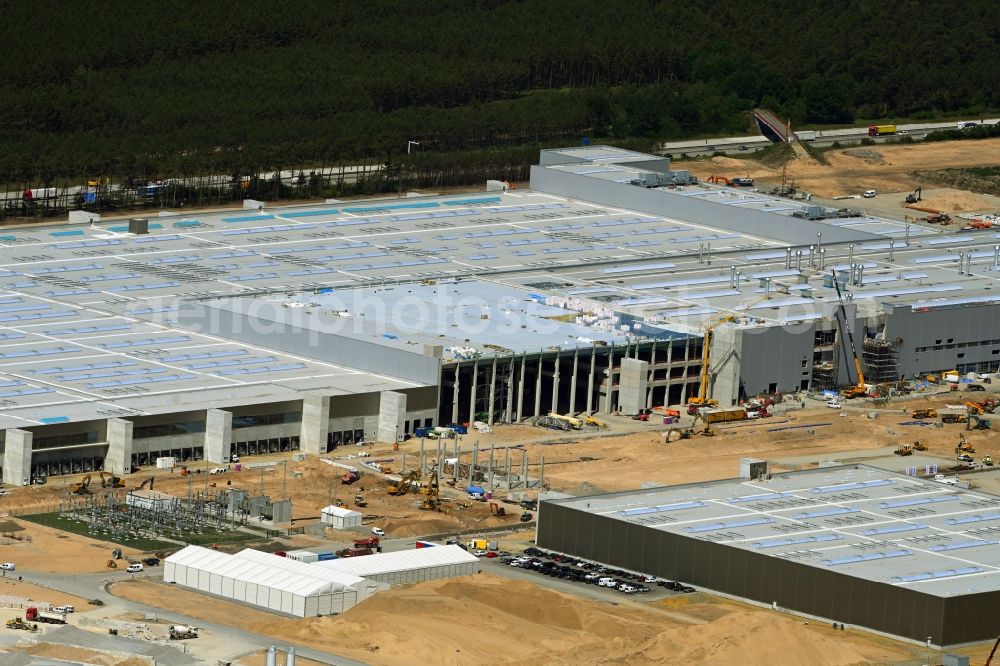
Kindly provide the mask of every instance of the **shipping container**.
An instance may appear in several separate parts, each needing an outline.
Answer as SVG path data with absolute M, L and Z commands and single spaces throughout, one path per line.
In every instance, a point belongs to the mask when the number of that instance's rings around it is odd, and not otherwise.
M 175 465 L 175 457 L 158 457 L 156 460 L 156 469 L 172 469 Z

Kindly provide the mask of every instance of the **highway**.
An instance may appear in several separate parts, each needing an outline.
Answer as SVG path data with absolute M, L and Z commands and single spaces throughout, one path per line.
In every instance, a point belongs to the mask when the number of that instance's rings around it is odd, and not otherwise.
M 660 144 L 659 151 L 676 157 L 683 153 L 689 156 L 709 155 L 718 152 L 730 154 L 742 152 L 739 146 L 745 146 L 748 151 L 760 150 L 771 144 L 768 139 L 760 135 L 725 137 L 671 142 Z M 808 142 L 817 147 L 831 146 L 834 142 L 855 142 L 868 137 L 867 126 L 849 128 L 815 131 L 816 139 Z M 960 121 L 897 125 L 898 130 L 905 133 L 915 140 L 921 140 L 929 133 L 936 130 L 955 129 Z M 1000 123 L 1000 118 L 980 119 L 976 118 L 968 121 L 986 125 Z M 884 137 L 872 137 L 877 144 L 900 138 L 898 134 Z

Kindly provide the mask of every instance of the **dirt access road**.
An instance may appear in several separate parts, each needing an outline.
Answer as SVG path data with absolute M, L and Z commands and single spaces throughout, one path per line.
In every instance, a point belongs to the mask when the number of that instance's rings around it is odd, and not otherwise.
M 872 189 L 882 192 L 909 192 L 918 186 L 909 172 L 917 170 L 929 171 L 937 169 L 1000 165 L 1000 138 L 993 139 L 865 146 L 831 150 L 824 153 L 829 166 L 811 158 L 796 157 L 787 163 L 787 178 L 800 188 L 822 198 L 856 194 Z M 683 166 L 703 180 L 716 173 L 730 177 L 750 175 L 759 183 L 770 185 L 780 183 L 782 170 L 780 166 L 768 166 L 754 160 L 724 157 L 684 161 Z M 998 207 L 996 198 L 950 190 L 936 197 L 925 198 L 924 204 L 951 212 L 991 210 Z M 902 197 L 898 197 L 902 212 Z

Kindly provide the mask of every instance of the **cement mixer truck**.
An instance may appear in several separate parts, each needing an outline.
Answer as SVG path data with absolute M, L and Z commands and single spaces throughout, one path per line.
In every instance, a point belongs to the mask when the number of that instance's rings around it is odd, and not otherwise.
M 196 627 L 184 625 L 171 625 L 169 628 L 169 636 L 171 640 L 180 640 L 198 638 L 198 628 Z

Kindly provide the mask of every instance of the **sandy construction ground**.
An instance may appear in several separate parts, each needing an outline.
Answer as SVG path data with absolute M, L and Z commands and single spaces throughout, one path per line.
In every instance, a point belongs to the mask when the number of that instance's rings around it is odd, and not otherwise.
M 374 664 L 406 664 L 417 654 L 422 662 L 442 665 L 572 663 L 583 665 L 700 663 L 762 666 L 776 664 L 845 665 L 901 661 L 912 656 L 903 644 L 853 631 L 835 632 L 827 626 L 807 623 L 767 610 L 703 596 L 660 605 L 624 602 L 613 605 L 548 590 L 526 581 L 514 581 L 487 574 L 472 577 L 431 581 L 377 595 L 341 616 L 297 620 L 284 618 L 148 581 L 115 584 L 114 594 L 213 621 L 228 618 L 250 630 Z
M 19 568 L 37 573 L 97 573 L 109 570 L 106 565 L 116 544 L 97 540 L 39 525 L 27 521 L 7 518 L 0 522 L 0 556 L 6 561 L 14 562 Z M 128 554 L 132 549 L 120 546 Z
M 33 601 L 46 602 L 55 605 L 74 604 L 78 613 L 89 608 L 87 600 L 80 597 L 30 583 L 16 580 L 16 577 L 2 577 L 0 581 L 0 596 L 17 597 Z M 20 613 L 19 609 L 10 611 L 15 614 Z M 15 616 L 13 615 L 4 615 L 4 619 Z M 9 609 L 1 609 L 5 614 Z
M 890 145 L 886 144 L 838 149 L 824 152 L 829 165 L 825 165 L 811 158 L 795 158 L 788 163 L 787 177 L 800 188 L 822 197 L 857 194 L 869 189 L 897 192 L 909 192 L 918 185 L 909 174 L 913 171 L 982 166 L 997 166 L 1000 162 L 1000 138 L 971 141 L 955 141 Z M 781 182 L 781 167 L 770 167 L 755 161 L 725 157 L 716 157 L 708 159 L 688 160 L 682 165 L 703 180 L 716 173 L 732 177 L 749 175 L 758 181 L 769 183 Z M 954 191 L 953 195 L 939 201 L 925 200 L 923 204 L 952 212 L 975 210 L 980 211 L 998 207 L 995 198 L 985 198 L 979 195 Z
M 954 394 L 948 396 L 918 397 L 894 403 L 891 411 L 881 411 L 878 419 L 869 419 L 864 411 L 851 409 L 841 412 L 823 408 L 807 409 L 754 422 L 715 427 L 716 437 L 696 435 L 690 439 L 664 443 L 662 431 L 614 437 L 588 439 L 565 445 L 525 445 L 532 463 L 545 455 L 545 482 L 551 489 L 581 494 L 632 489 L 647 481 L 663 484 L 690 483 L 738 476 L 740 457 L 754 457 L 773 461 L 786 458 L 801 457 L 817 462 L 825 459 L 850 460 L 853 454 L 920 441 L 929 448 L 923 455 L 939 456 L 945 461 L 955 461 L 954 449 L 962 433 L 977 448 L 976 459 L 987 453 L 1000 463 L 1000 431 L 965 431 L 965 425 L 946 425 L 942 428 L 899 426 L 900 422 L 911 421 L 910 410 L 932 407 L 944 413 L 946 404 L 961 404 L 962 399 Z M 809 424 L 831 424 L 774 432 L 768 429 Z M 995 394 L 979 393 L 976 401 Z M 816 465 L 807 463 L 793 466 L 808 468 Z M 531 473 L 537 473 L 539 468 L 532 464 Z

